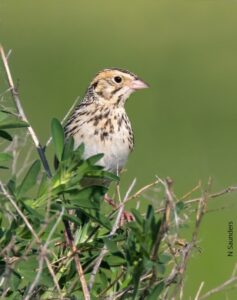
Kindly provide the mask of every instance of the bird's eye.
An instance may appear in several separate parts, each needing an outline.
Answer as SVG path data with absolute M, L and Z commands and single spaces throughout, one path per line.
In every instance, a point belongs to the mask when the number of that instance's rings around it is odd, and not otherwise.
M 117 83 L 121 83 L 122 79 L 123 78 L 119 76 L 115 76 L 114 79 L 115 82 Z

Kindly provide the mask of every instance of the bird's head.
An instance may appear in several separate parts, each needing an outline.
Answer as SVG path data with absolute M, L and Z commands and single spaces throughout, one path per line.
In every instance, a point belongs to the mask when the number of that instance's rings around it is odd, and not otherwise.
M 134 74 L 128 71 L 116 68 L 110 69 L 105 69 L 98 73 L 93 80 L 90 85 L 87 91 L 86 97 L 87 99 L 92 97 L 97 103 L 106 104 L 104 103 L 111 104 L 116 104 L 119 106 L 123 105 L 126 101 L 130 94 L 137 90 L 146 88 L 150 87 L 144 81 L 139 78 Z

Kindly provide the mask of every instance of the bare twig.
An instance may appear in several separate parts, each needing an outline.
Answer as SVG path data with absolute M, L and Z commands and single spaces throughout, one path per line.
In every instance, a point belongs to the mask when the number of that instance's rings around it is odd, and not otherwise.
M 53 280 L 59 295 L 60 299 L 63 299 L 62 291 L 61 290 L 57 279 L 51 264 L 47 257 L 45 255 L 45 258 L 44 258 L 49 271 Z
M 197 185 L 191 190 L 185 194 L 179 199 L 182 200 L 183 200 L 190 196 L 192 193 L 201 188 L 201 181 L 199 181 Z
M 90 291 L 93 287 L 96 275 L 98 271 L 102 261 L 104 257 L 108 252 L 108 250 L 105 244 L 102 249 L 99 255 L 96 260 L 92 271 L 90 276 L 89 285 L 89 287 Z
M 188 259 L 189 259 L 193 249 L 195 247 L 197 239 L 197 236 L 200 228 L 201 222 L 206 211 L 207 202 L 209 198 L 209 191 L 211 183 L 211 180 L 209 180 L 207 189 L 204 193 L 202 198 L 200 198 L 199 204 L 199 208 L 196 215 L 196 221 L 194 230 L 192 235 L 192 239 L 190 243 L 188 244 L 181 250 L 182 258 L 179 264 L 175 266 L 171 272 L 170 276 L 167 277 L 166 282 L 165 280 L 166 285 L 169 285 L 175 281 L 176 285 L 173 292 L 170 298 L 175 297 L 180 292 L 182 293 L 183 284 L 183 280 L 184 276 L 187 266 Z
M 142 194 L 147 190 L 154 186 L 160 182 L 160 179 L 159 178 L 153 182 L 152 183 L 147 185 L 143 187 L 134 194 L 131 196 L 127 198 L 125 202 L 127 202 L 134 199 L 138 197 Z
M 199 298 L 199 296 L 201 292 L 204 285 L 204 281 L 202 282 L 201 283 L 197 292 L 194 300 L 198 300 Z
M 166 196 L 166 200 L 165 204 L 164 213 L 162 220 L 161 225 L 157 234 L 157 235 L 153 248 L 151 252 L 151 260 L 156 260 L 159 247 L 162 240 L 169 227 L 171 209 L 172 211 L 174 210 L 175 212 L 175 207 L 173 202 L 172 187 L 172 180 L 168 178 L 165 182 L 159 178 L 158 177 L 158 181 L 161 182 L 165 189 Z M 176 222 L 177 226 L 178 226 L 178 221 Z M 174 217 L 177 218 L 177 217 L 178 216 Z
M 237 191 L 237 187 L 235 186 L 230 186 L 218 192 L 210 194 L 208 196 L 209 199 L 214 199 L 229 193 L 235 192 Z M 198 197 L 193 199 L 187 200 L 183 202 L 185 206 L 187 206 L 194 203 L 199 203 L 201 201 L 202 197 Z M 160 213 L 164 211 L 165 209 L 165 207 L 161 207 L 156 210 L 156 213 Z
M 39 281 L 43 270 L 44 262 L 44 258 L 45 257 L 41 256 L 39 262 L 39 267 L 36 275 L 34 280 L 31 285 L 28 291 L 26 296 L 22 299 L 25 300 L 30 300 L 31 297 L 33 292 Z
M 12 205 L 16 210 L 19 215 L 23 220 L 27 227 L 34 237 L 38 244 L 39 243 L 41 242 L 38 236 L 31 225 L 26 217 L 18 206 L 14 200 L 8 192 L 4 186 L 4 185 L 0 180 L 0 187 L 5 197 L 9 200 Z
M 19 114 L 20 119 L 27 123 L 28 125 L 28 130 L 31 137 L 35 145 L 45 170 L 48 176 L 51 177 L 51 173 L 48 162 L 45 155 L 44 151 L 34 130 L 30 124 L 26 116 L 20 101 L 19 95 L 11 74 L 8 62 L 7 57 L 5 54 L 3 47 L 0 44 L 0 53 L 3 64 L 6 74 L 8 82 L 9 87 L 18 112 Z
M 234 276 L 227 280 L 223 283 L 217 287 L 212 289 L 212 290 L 209 291 L 199 298 L 197 299 L 199 300 L 203 300 L 208 298 L 212 295 L 217 293 L 223 290 L 227 287 L 233 283 L 237 281 L 237 276 Z
M 79 252 L 74 242 L 74 239 L 71 231 L 69 222 L 66 220 L 64 220 L 64 224 L 66 231 L 67 236 L 70 247 L 74 256 L 76 267 L 78 273 L 82 288 L 85 300 L 90 300 L 90 295 L 87 284 L 85 278 L 84 273 L 80 260 L 78 252 Z

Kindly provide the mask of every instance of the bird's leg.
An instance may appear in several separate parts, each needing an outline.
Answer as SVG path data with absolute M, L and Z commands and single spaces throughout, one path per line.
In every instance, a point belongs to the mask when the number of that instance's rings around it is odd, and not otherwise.
M 104 198 L 105 202 L 106 202 L 110 205 L 115 209 L 117 208 L 117 206 L 113 199 L 106 193 L 104 196 Z
M 130 222 L 135 220 L 134 216 L 132 215 L 133 214 L 127 211 L 123 211 L 121 218 L 120 225 L 122 225 L 126 222 Z M 118 206 L 111 197 L 106 193 L 104 197 L 105 202 L 106 202 L 114 208 L 112 209 L 117 209 L 119 208 L 119 204 Z

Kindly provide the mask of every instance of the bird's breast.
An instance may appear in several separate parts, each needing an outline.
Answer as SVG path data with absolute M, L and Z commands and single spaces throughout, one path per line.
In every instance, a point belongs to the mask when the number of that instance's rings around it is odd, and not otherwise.
M 106 109 L 102 111 L 96 110 L 93 116 L 85 114 L 82 115 L 75 120 L 74 124 L 70 125 L 73 130 L 68 129 L 68 134 L 74 136 L 75 146 L 76 148 L 83 142 L 85 146 L 84 159 L 99 153 L 103 153 L 104 157 L 97 164 L 104 166 L 106 170 L 108 170 L 114 173 L 118 173 L 124 166 L 127 160 L 129 154 L 133 148 L 133 133 L 130 122 L 126 114 L 124 109 L 120 109 L 113 111 Z

